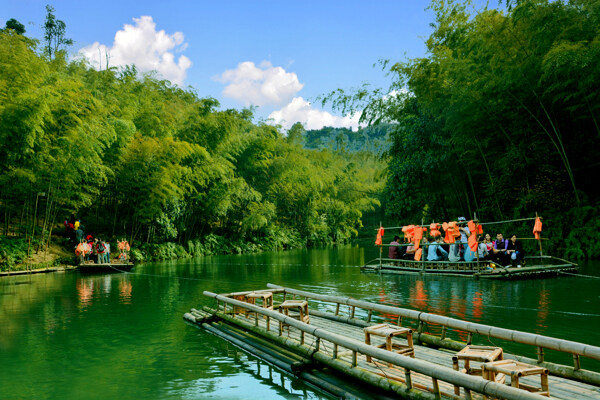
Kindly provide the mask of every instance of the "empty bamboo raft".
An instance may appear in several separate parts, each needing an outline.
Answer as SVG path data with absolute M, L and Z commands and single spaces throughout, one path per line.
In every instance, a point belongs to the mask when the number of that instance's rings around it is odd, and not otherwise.
M 369 388 L 369 397 L 387 396 L 418 399 L 466 398 L 541 399 L 540 394 L 530 391 L 541 390 L 546 384 L 549 397 L 563 399 L 600 399 L 600 373 L 582 368 L 582 358 L 592 359 L 591 364 L 600 365 L 600 347 L 539 335 L 468 322 L 442 316 L 336 296 L 322 295 L 269 284 L 268 289 L 225 294 L 203 293 L 216 300 L 214 308 L 193 309 L 183 317 L 278 367 L 340 398 L 364 397 L 352 386 L 354 381 Z M 477 361 L 473 357 L 470 365 L 460 365 L 466 350 L 478 351 L 483 348 L 474 344 L 479 339 L 495 340 L 535 346 L 537 360 L 508 353 L 497 347 L 486 347 L 501 355 L 497 360 Z M 573 361 L 573 366 L 547 362 L 545 351 L 568 354 Z M 450 331 L 467 334 L 467 343 L 448 339 Z M 426 334 L 426 324 L 441 327 L 441 335 Z M 507 366 L 517 368 L 512 372 L 492 373 Z M 412 327 L 412 350 L 406 328 L 400 327 Z M 390 340 L 391 352 L 386 349 L 385 340 Z M 385 317 L 389 325 L 378 326 Z M 365 328 L 372 333 L 368 341 Z M 394 324 L 388 322 L 393 316 Z

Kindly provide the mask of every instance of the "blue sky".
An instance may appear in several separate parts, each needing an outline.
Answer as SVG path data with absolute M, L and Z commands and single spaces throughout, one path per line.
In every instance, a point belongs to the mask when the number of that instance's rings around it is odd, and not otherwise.
M 433 16 L 426 1 L 192 1 L 119 1 L 107 0 L 100 2 L 57 0 L 50 3 L 55 9 L 55 15 L 66 23 L 68 37 L 76 41 L 71 53 L 81 50 L 94 62 L 98 63 L 98 52 L 111 55 L 110 65 L 135 62 L 141 70 L 157 68 L 162 75 L 173 81 L 194 87 L 201 97 L 209 96 L 217 98 L 224 108 L 240 108 L 250 104 L 259 106 L 256 113 L 258 118 L 274 118 L 286 128 L 299 119 L 309 129 L 321 125 L 356 126 L 356 119 L 343 118 L 308 102 L 319 95 L 340 88 L 350 88 L 367 82 L 384 87 L 388 82 L 383 73 L 372 65 L 384 57 L 394 61 L 423 56 L 425 52 L 425 40 L 430 33 Z M 41 39 L 47 1 L 25 0 L 1 0 L 0 5 L 0 26 L 4 26 L 7 19 L 15 18 L 26 26 L 27 35 Z

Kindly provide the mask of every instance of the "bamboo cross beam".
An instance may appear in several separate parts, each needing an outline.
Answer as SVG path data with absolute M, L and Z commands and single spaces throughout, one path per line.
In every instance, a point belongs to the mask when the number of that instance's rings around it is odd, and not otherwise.
M 472 221 L 475 222 L 479 225 L 488 225 L 501 224 L 526 221 L 533 220 L 534 220 L 538 217 L 528 217 L 529 218 L 525 218 L 509 220 L 489 222 L 480 223 L 477 219 Z M 403 225 L 398 227 L 384 227 L 384 229 L 403 229 Z M 464 222 L 457 222 L 458 225 L 463 225 L 468 224 L 468 220 Z M 429 225 L 413 225 L 416 227 L 429 227 Z M 539 217 L 542 221 L 544 217 Z M 380 228 L 375 228 L 376 231 Z M 437 223 L 440 224 L 442 223 Z

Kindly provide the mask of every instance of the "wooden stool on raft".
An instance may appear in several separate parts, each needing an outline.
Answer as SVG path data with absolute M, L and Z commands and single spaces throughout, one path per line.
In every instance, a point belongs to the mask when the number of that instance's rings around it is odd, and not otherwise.
M 247 302 L 261 307 L 269 310 L 273 310 L 273 294 L 270 292 L 253 292 L 246 295 Z M 270 328 L 270 318 L 266 317 L 267 330 L 271 329 Z M 258 300 L 262 300 L 259 304 Z
M 285 300 L 279 307 L 279 312 L 285 315 L 298 320 L 304 323 L 309 324 L 309 320 L 308 302 L 305 300 Z M 287 326 L 289 331 L 289 325 L 288 325 L 280 321 L 279 328 L 279 334 L 281 335 L 285 326 Z M 300 338 L 301 344 L 304 344 L 304 332 L 300 330 Z M 292 313 L 289 313 L 291 309 Z
M 414 348 L 412 334 L 412 329 L 382 323 L 380 324 L 364 328 L 365 342 L 367 345 L 371 345 L 371 335 L 382 337 L 386 339 L 385 343 L 375 346 L 380 348 L 384 348 L 389 351 L 393 351 L 399 354 L 406 355 L 414 358 Z M 393 337 L 406 335 L 407 345 L 392 342 Z M 367 355 L 366 358 L 367 362 L 371 362 L 372 358 Z
M 534 365 L 532 365 L 513 360 L 500 360 L 498 361 L 484 363 L 482 367 L 482 374 L 483 378 L 492 381 L 498 381 L 497 376 L 500 375 L 509 375 L 511 378 L 511 386 L 541 395 L 549 397 L 548 374 L 548 369 Z M 541 382 L 540 387 L 533 386 L 528 384 L 520 383 L 519 378 L 527 376 L 531 376 L 532 375 L 540 375 Z
M 472 368 L 470 362 L 488 363 L 498 360 L 503 360 L 503 349 L 499 347 L 488 346 L 468 345 L 458 352 L 452 357 L 453 365 L 454 370 L 463 372 L 470 375 L 483 376 L 482 368 Z M 494 380 L 498 383 L 505 383 L 505 377 L 503 374 L 499 374 Z M 456 395 L 460 395 L 460 388 L 456 385 L 454 390 Z M 459 362 L 461 359 L 464 363 L 464 368 L 460 369 Z
M 240 295 L 234 295 L 232 299 L 252 304 L 256 303 L 255 302 L 253 298 L 249 299 L 246 294 L 242 294 Z M 243 307 L 237 306 L 233 306 L 233 314 L 239 314 L 244 313 L 244 314 L 247 318 L 251 310 L 249 310 Z

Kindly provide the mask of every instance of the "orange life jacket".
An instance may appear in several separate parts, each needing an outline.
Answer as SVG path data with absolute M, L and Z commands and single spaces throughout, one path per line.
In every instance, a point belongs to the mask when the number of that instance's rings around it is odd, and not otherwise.
M 378 231 L 376 239 L 375 244 L 379 246 L 382 245 L 382 240 L 384 233 L 384 228 L 382 227 L 380 227 Z
M 422 249 L 420 248 L 415 252 L 414 259 L 416 261 L 420 261 L 422 254 Z
M 477 236 L 476 233 L 473 233 L 469 236 L 468 241 L 468 245 L 473 252 L 476 252 L 478 249 L 478 245 L 476 237 Z
M 441 234 L 440 230 L 439 232 L 440 226 L 440 225 L 436 223 L 432 223 L 429 227 L 430 231 L 430 236 L 435 237 L 440 236 Z
M 409 226 L 404 226 L 402 229 L 406 241 L 409 242 L 413 240 L 415 227 L 414 225 L 407 225 Z
M 542 223 L 539 217 L 537 217 L 534 224 L 533 233 L 536 239 L 540 240 L 540 234 L 542 231 Z
M 420 247 L 420 243 L 422 239 L 423 235 L 423 230 L 421 227 L 417 226 L 413 229 L 414 234 L 413 238 L 414 242 L 414 246 L 417 251 Z
M 474 221 L 472 221 L 472 220 L 468 222 L 468 227 L 470 232 L 472 233 L 476 233 L 476 227 Z

